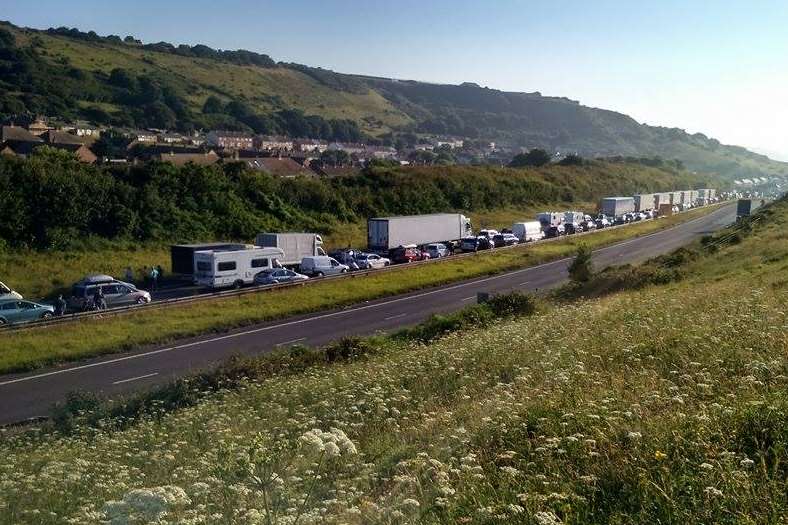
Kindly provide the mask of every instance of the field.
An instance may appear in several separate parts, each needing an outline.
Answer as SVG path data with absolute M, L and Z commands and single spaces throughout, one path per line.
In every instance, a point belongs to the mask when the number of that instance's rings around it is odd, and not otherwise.
M 239 388 L 221 390 L 195 406 L 170 413 L 157 411 L 122 430 L 83 428 L 64 435 L 33 431 L 10 436 L 0 446 L 0 521 L 11 523 L 306 523 L 783 523 L 788 509 L 788 397 L 787 243 L 788 205 L 783 201 L 752 235 L 718 236 L 717 246 L 683 266 L 686 277 L 679 282 L 556 307 L 546 306 L 530 316 L 497 322 L 481 331 L 457 332 L 425 344 L 406 339 L 375 339 L 367 356 L 245 383 Z
M 50 364 L 130 349 L 136 347 L 204 333 L 220 331 L 284 317 L 337 307 L 432 286 L 534 265 L 571 255 L 581 243 L 594 248 L 668 227 L 710 212 L 717 207 L 707 207 L 655 221 L 647 221 L 624 228 L 604 230 L 587 236 L 566 238 L 559 241 L 482 254 L 472 259 L 458 259 L 375 274 L 366 277 L 328 281 L 305 287 L 288 288 L 271 292 L 208 300 L 167 309 L 165 315 L 159 310 L 141 311 L 109 319 L 95 319 L 42 329 L 27 330 L 3 334 L 0 373 L 33 369 Z

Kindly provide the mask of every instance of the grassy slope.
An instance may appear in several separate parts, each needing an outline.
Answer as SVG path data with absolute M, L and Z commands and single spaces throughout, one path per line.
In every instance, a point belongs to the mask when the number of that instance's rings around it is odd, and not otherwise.
M 149 418 L 122 432 L 93 431 L 71 438 L 20 436 L 1 444 L 0 479 L 4 479 L 0 518 L 9 523 L 97 522 L 103 509 L 124 514 L 140 495 L 165 502 L 170 523 L 209 515 L 207 523 L 253 523 L 277 511 L 301 522 L 354 523 L 781 523 L 787 511 L 788 400 L 786 393 L 788 250 L 784 232 L 788 222 L 788 205 L 783 203 L 777 216 L 753 237 L 689 265 L 687 280 L 546 311 L 531 318 L 502 322 L 483 332 L 453 334 L 429 345 L 384 343 L 377 355 L 347 365 L 322 367 L 220 393 L 197 406 L 162 417 Z M 316 450 L 299 438 L 312 428 L 344 430 L 357 452 L 345 444 L 338 459 Z M 139 494 L 132 489 L 166 487 Z M 128 504 L 104 504 L 125 497 Z
M 483 253 L 472 259 L 450 259 L 439 263 L 413 267 L 401 267 L 397 270 L 353 279 L 331 280 L 306 287 L 298 287 L 221 299 L 213 299 L 169 309 L 164 313 L 157 310 L 141 311 L 109 319 L 97 319 L 48 328 L 3 334 L 0 373 L 37 368 L 51 363 L 78 359 L 213 331 L 219 331 L 269 320 L 331 308 L 446 283 L 533 265 L 571 255 L 580 242 L 594 248 L 632 237 L 649 233 L 709 212 L 714 208 L 706 207 L 656 221 L 648 221 L 625 228 L 606 230 L 587 236 L 571 237 L 555 242 L 520 246 L 514 249 Z

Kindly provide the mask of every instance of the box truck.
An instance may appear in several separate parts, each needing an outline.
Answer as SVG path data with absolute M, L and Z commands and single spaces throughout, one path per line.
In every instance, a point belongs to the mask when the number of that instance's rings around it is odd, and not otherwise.
M 263 270 L 281 266 L 279 260 L 285 256 L 284 251 L 278 248 L 264 247 L 266 248 L 256 247 L 251 249 L 228 251 L 198 251 L 194 253 L 194 284 L 211 288 L 238 287 L 253 283 L 255 275 Z
M 313 256 L 325 256 L 326 254 L 322 247 L 323 243 L 321 236 L 313 233 L 261 233 L 256 236 L 255 244 L 260 247 L 280 248 L 284 253 L 284 257 L 280 260 L 280 264 L 284 266 L 298 266 L 304 257 Z
M 544 229 L 561 225 L 564 221 L 564 213 L 560 212 L 542 212 L 538 213 L 536 217 Z
M 609 197 L 601 199 L 600 208 L 601 213 L 607 216 L 618 217 L 624 214 L 629 213 L 634 211 L 634 197 Z
M 436 214 L 372 218 L 368 219 L 368 246 L 371 251 L 383 253 L 399 246 L 414 244 L 419 245 L 440 242 L 455 241 L 471 235 L 472 231 L 470 220 L 462 214 L 444 213 Z
M 767 203 L 767 201 L 763 199 L 739 199 L 737 203 L 737 218 L 748 216 L 755 212 L 759 208 Z
M 254 246 L 240 243 L 217 242 L 215 243 L 183 244 L 171 246 L 171 268 L 173 273 L 188 276 L 194 275 L 194 253 L 198 251 L 232 251 L 248 249 Z
M 637 194 L 633 196 L 634 201 L 635 211 L 639 212 L 643 212 L 649 210 L 654 209 L 655 199 L 655 194 Z

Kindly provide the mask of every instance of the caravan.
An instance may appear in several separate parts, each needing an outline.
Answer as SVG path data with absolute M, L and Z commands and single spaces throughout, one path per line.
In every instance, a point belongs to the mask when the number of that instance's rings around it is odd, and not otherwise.
M 251 249 L 223 251 L 199 251 L 194 253 L 194 283 L 198 285 L 212 288 L 237 287 L 253 283 L 256 274 L 264 270 L 281 266 L 279 261 L 284 258 L 284 251 L 278 248 L 264 248 L 256 247 Z

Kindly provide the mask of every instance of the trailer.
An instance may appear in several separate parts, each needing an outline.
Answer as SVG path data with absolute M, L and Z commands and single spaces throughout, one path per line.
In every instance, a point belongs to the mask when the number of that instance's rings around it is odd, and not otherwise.
M 649 210 L 654 209 L 655 201 L 655 194 L 648 193 L 646 194 L 637 194 L 633 196 L 634 201 L 635 211 L 640 212 Z
M 680 191 L 672 191 L 674 192 L 670 192 L 670 203 L 675 206 L 681 204 L 681 200 L 682 192 Z
M 607 198 L 603 198 L 600 203 L 600 209 L 601 213 L 607 216 L 617 217 L 627 213 L 633 212 L 635 210 L 634 197 L 609 197 Z
M 654 194 L 654 209 L 659 210 L 663 204 L 671 204 L 671 192 L 662 192 Z
M 325 256 L 326 254 L 322 247 L 323 241 L 320 235 L 313 233 L 261 233 L 256 236 L 255 244 L 260 247 L 279 248 L 285 253 L 280 262 L 283 266 L 298 266 L 304 257 L 315 256 Z
M 233 251 L 251 248 L 253 246 L 239 243 L 221 242 L 211 243 L 185 244 L 171 246 L 171 269 L 173 273 L 188 276 L 194 275 L 194 253 L 200 251 Z
M 660 204 L 658 210 L 658 215 L 661 217 L 665 217 L 673 215 L 673 205 L 668 202 L 667 202 Z
M 768 201 L 764 199 L 739 199 L 737 203 L 737 218 L 740 218 L 752 215 L 757 209 L 765 205 Z
M 198 251 L 194 253 L 194 283 L 201 286 L 205 286 L 213 289 L 229 287 L 239 287 L 253 283 L 256 274 L 266 269 L 281 267 L 279 260 L 285 256 L 284 251 L 278 248 L 264 247 L 266 248 L 255 247 L 251 249 L 228 251 Z
M 368 246 L 370 250 L 383 253 L 399 246 L 415 244 L 420 245 L 432 243 L 454 241 L 470 236 L 472 232 L 470 220 L 462 214 L 449 213 L 432 214 L 408 216 L 382 217 L 368 219 Z

